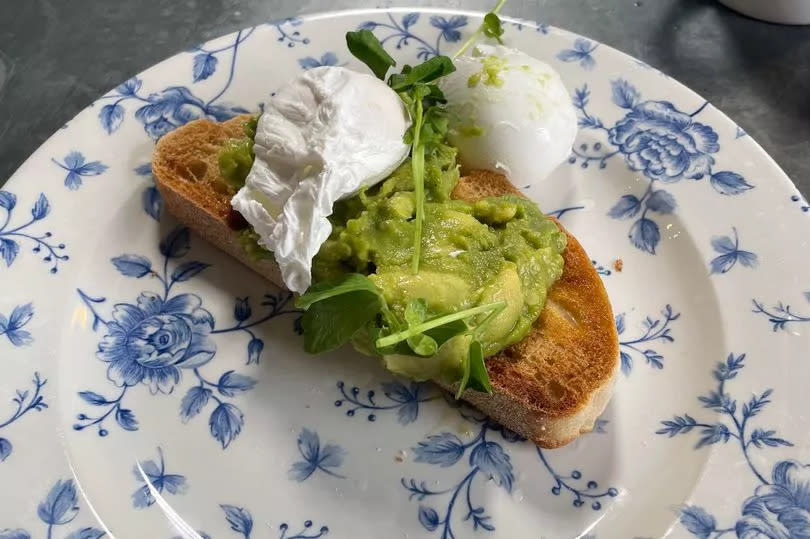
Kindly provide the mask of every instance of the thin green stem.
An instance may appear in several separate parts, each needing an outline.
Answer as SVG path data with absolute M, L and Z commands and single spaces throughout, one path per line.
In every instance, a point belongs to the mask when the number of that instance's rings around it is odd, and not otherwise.
M 414 183 L 414 188 L 416 211 L 415 220 L 414 249 L 412 257 L 412 272 L 417 274 L 419 267 L 422 238 L 422 230 L 424 218 L 424 168 L 425 152 L 420 140 L 420 135 L 423 119 L 423 110 L 422 99 L 418 98 L 416 104 L 416 112 L 414 120 L 413 129 L 412 172 Z
M 377 348 L 384 348 L 405 340 L 413 336 L 429 330 L 458 320 L 462 320 L 483 313 L 487 313 L 505 307 L 506 303 L 503 301 L 498 301 L 439 317 L 409 328 L 406 330 L 389 335 L 381 338 L 376 341 Z
M 452 59 L 454 60 L 460 56 L 480 37 L 483 32 L 483 23 L 464 43 L 459 50 L 458 50 L 453 54 Z M 490 13 L 497 15 L 507 0 L 499 0 L 494 9 Z

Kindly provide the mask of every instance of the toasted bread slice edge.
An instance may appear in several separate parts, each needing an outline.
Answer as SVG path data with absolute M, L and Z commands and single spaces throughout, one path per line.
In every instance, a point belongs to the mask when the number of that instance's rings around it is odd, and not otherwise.
M 609 401 L 618 369 L 618 340 L 609 301 L 600 278 L 577 240 L 567 230 L 569 245 L 564 254 L 566 269 L 561 280 L 549 291 L 549 304 L 572 302 L 586 313 L 582 325 L 594 325 L 589 332 L 579 327 L 573 334 L 579 341 L 561 333 L 565 319 L 571 316 L 564 307 L 561 315 L 546 307 L 532 332 L 524 341 L 486 361 L 495 392 L 492 396 L 467 390 L 463 398 L 503 425 L 545 448 L 560 447 L 593 428 L 594 423 Z M 272 260 L 256 261 L 247 256 L 240 243 L 236 232 L 229 227 L 226 215 L 230 194 L 212 192 L 207 182 L 218 173 L 218 151 L 228 138 L 241 136 L 241 127 L 250 116 L 244 115 L 222 123 L 196 120 L 166 135 L 158 142 L 153 156 L 152 171 L 166 210 L 198 234 L 254 271 L 278 285 L 283 286 L 279 268 Z M 526 379 L 523 374 L 525 362 L 532 362 L 532 345 L 546 355 L 577 356 L 578 365 L 583 365 L 587 383 L 581 392 L 555 399 L 533 379 Z M 459 182 L 453 197 L 471 200 L 483 197 L 517 192 L 504 176 L 486 171 L 476 171 Z M 195 174 L 187 174 L 187 162 L 205 163 L 206 179 L 200 182 Z M 547 351 L 558 339 L 563 345 L 561 350 Z M 580 358 L 582 350 L 593 355 Z M 596 338 L 598 346 L 587 343 Z M 583 350 L 571 349 L 572 343 Z

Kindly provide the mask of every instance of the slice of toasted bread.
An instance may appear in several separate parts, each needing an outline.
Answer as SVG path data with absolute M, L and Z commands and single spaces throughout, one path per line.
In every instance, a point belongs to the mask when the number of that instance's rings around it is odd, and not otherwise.
M 525 339 L 486 361 L 494 392 L 490 395 L 467 390 L 463 398 L 500 423 L 545 448 L 559 447 L 590 431 L 609 400 L 618 368 L 618 340 L 610 304 L 605 289 L 588 256 L 574 237 L 568 233 L 568 245 L 563 255 L 565 265 L 563 275 L 550 291 L 547 304 L 531 332 Z M 277 266 L 272 260 L 256 262 L 246 255 L 229 223 L 232 216 L 230 205 L 231 193 L 223 189 L 218 164 L 218 152 L 228 138 L 242 136 L 242 126 L 249 116 L 241 116 L 223 123 L 197 120 L 166 135 L 160 140 L 154 152 L 152 169 L 167 210 L 201 236 L 277 285 L 283 286 Z M 474 171 L 460 180 L 453 193 L 454 198 L 472 201 L 485 197 L 518 192 L 503 175 L 487 171 Z

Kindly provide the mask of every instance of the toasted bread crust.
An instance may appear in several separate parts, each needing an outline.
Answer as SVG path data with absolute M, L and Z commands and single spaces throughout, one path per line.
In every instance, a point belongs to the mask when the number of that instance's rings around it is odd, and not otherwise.
M 546 306 L 528 337 L 486 361 L 494 391 L 492 396 L 467 390 L 462 397 L 500 423 L 545 448 L 555 448 L 570 442 L 582 433 L 590 431 L 609 400 L 618 368 L 618 341 L 611 308 L 605 289 L 589 258 L 577 240 L 568 232 L 568 245 L 563 254 L 565 266 L 563 276 L 550 290 Z M 277 266 L 271 259 L 257 262 L 248 258 L 228 224 L 231 193 L 219 188 L 218 152 L 228 138 L 242 136 L 242 126 L 250 116 L 244 115 L 222 123 L 196 120 L 162 137 L 154 151 L 152 170 L 167 211 L 204 238 L 277 285 L 284 286 Z M 460 180 L 453 193 L 454 198 L 473 201 L 484 197 L 518 192 L 504 176 L 488 171 L 475 171 Z

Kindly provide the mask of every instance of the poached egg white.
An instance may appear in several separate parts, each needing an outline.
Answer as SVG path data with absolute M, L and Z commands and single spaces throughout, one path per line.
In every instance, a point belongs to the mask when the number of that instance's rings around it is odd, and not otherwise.
M 577 117 L 569 95 L 557 72 L 548 65 L 518 50 L 502 46 L 478 45 L 472 55 L 455 59 L 456 71 L 438 81 L 446 97 L 449 116 L 449 142 L 458 149 L 459 160 L 464 169 L 488 169 L 502 172 L 517 186 L 536 184 L 544 180 L 552 170 L 569 157 L 577 131 Z
M 270 101 L 258 121 L 254 146 L 255 160 L 244 185 L 232 199 L 232 207 L 242 214 L 259 236 L 259 244 L 273 252 L 284 282 L 292 292 L 302 293 L 310 286 L 312 260 L 332 230 L 328 217 L 335 201 L 384 180 L 406 159 L 410 148 L 403 141 L 403 136 L 411 121 L 399 96 L 378 78 L 341 67 L 319 67 L 305 72 L 282 87 Z

